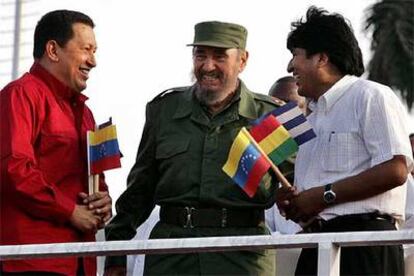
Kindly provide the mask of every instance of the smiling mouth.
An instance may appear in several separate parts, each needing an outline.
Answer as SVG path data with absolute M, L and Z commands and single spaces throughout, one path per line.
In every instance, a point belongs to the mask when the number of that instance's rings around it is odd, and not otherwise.
M 205 76 L 202 77 L 202 81 L 211 82 L 220 80 L 218 79 L 220 78 L 213 76 L 203 75 Z
M 89 76 L 90 69 L 86 68 L 80 68 L 80 71 L 85 78 L 87 79 Z
M 296 84 L 299 85 L 300 78 L 299 75 L 295 74 L 293 76 L 295 79 Z

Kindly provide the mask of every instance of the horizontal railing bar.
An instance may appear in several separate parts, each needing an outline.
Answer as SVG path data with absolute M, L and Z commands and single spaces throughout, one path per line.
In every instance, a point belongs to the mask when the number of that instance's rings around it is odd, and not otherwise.
M 228 251 L 263 248 L 299 248 L 318 247 L 318 244 L 330 242 L 339 246 L 354 246 L 414 243 L 414 230 L 405 230 L 403 231 L 350 232 L 342 233 L 330 233 L 264 236 L 245 236 L 221 237 L 166 239 L 95 242 L 75 243 L 37 244 L 11 246 L 7 245 L 0 246 L 0 260 L 54 257 L 73 256 L 87 256 L 149 254 L 178 253 L 222 251 Z

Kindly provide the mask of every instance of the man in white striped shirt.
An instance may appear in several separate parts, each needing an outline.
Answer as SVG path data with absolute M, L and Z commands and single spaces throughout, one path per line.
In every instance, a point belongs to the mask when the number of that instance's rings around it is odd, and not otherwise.
M 352 30 L 340 14 L 330 14 L 323 10 L 312 7 L 307 11 L 306 19 L 292 23 L 292 30 L 288 37 L 287 46 L 293 55 L 287 70 L 296 78 L 300 95 L 307 97 L 309 113 L 308 119 L 318 137 L 300 146 L 295 165 L 295 189 L 280 189 L 278 196 L 278 206 L 287 217 L 297 222 L 313 221 L 303 231 L 308 232 L 334 232 L 395 230 L 397 221 L 404 219 L 404 214 L 407 176 L 413 165 L 413 159 L 408 138 L 407 118 L 402 104 L 390 88 L 377 83 L 359 78 L 364 71 L 361 52 Z M 341 248 L 341 275 L 404 275 L 404 268 L 402 246 L 353 247 Z M 315 275 L 317 268 L 317 249 L 304 249 L 299 259 L 296 271 L 296 275 Z

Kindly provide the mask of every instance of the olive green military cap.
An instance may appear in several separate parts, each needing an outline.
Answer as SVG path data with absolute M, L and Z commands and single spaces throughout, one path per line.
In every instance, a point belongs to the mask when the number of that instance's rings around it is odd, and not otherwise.
M 247 29 L 240 25 L 232 23 L 228 23 L 216 21 L 209 21 L 207 22 L 202 22 L 195 25 L 194 43 L 186 45 L 189 46 L 207 46 L 223 48 L 231 48 L 246 49 Z

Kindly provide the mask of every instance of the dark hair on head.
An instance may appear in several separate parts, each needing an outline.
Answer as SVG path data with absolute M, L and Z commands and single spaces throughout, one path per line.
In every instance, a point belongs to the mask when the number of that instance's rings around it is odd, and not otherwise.
M 291 24 L 292 29 L 288 36 L 287 43 L 287 48 L 291 51 L 295 48 L 301 48 L 305 49 L 308 57 L 317 53 L 324 53 L 329 57 L 329 61 L 343 74 L 347 74 L 360 76 L 364 73 L 364 68 L 361 50 L 355 37 L 351 27 L 342 15 L 335 13 L 330 14 L 325 10 L 311 5 L 306 14 L 306 22 L 303 18 Z
M 68 10 L 58 10 L 47 13 L 38 21 L 34 34 L 34 41 L 33 58 L 41 58 L 45 51 L 45 47 L 48 41 L 55 40 L 59 46 L 64 47 L 69 40 L 73 37 L 73 30 L 72 26 L 76 23 L 81 23 L 89 26 L 93 28 L 95 27 L 93 20 L 88 16 L 80 12 Z
M 296 82 L 296 78 L 295 78 L 292 76 L 286 76 L 279 78 L 276 82 L 276 83 L 287 82 Z

